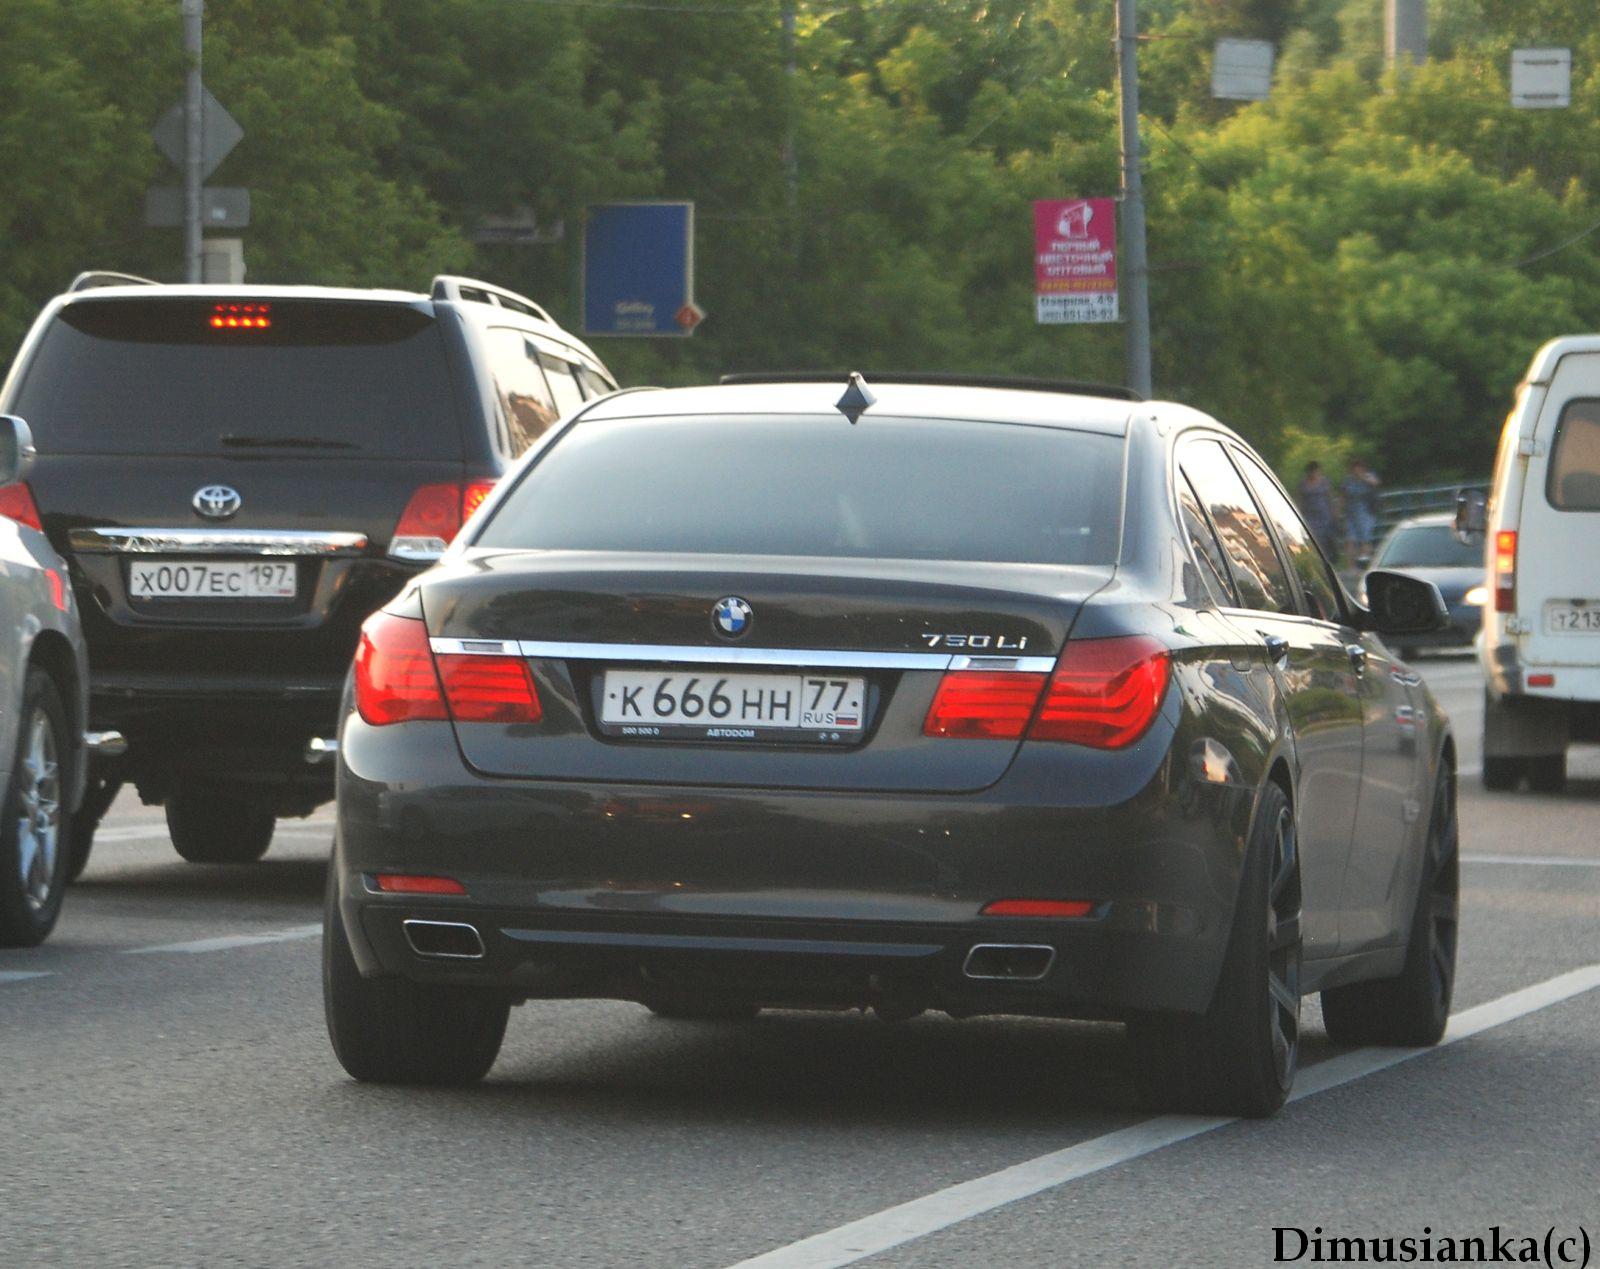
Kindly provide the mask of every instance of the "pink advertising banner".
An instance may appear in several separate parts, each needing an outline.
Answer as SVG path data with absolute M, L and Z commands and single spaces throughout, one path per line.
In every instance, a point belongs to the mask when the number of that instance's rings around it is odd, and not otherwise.
M 1034 203 L 1037 322 L 1049 324 L 1118 321 L 1118 301 L 1116 265 L 1116 206 L 1113 198 L 1040 200 Z

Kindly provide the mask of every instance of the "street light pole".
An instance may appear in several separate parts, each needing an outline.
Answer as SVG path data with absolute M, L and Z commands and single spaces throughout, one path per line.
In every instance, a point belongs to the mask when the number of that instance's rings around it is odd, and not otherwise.
M 1122 284 L 1125 329 L 1127 386 L 1146 397 L 1152 395 L 1152 365 L 1150 336 L 1145 214 L 1142 183 L 1137 70 L 1137 37 L 1136 0 L 1117 0 L 1116 17 L 1121 153 L 1121 173 L 1123 257 Z
M 186 281 L 198 284 L 202 279 L 201 195 L 203 177 L 203 108 L 201 67 L 203 0 L 182 0 L 183 35 L 188 67 L 184 105 L 184 228 Z

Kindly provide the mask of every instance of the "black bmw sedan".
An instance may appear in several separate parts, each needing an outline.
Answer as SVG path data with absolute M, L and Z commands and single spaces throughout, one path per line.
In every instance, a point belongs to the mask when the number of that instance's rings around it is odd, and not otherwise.
M 1197 411 L 1101 391 L 794 375 L 691 389 L 619 393 L 587 405 L 544 439 L 493 493 L 445 559 L 367 622 L 347 693 L 339 748 L 338 827 L 324 938 L 326 1014 L 336 1055 L 356 1079 L 429 1083 L 472 1082 L 493 1065 L 512 1005 L 533 997 L 635 1000 L 670 1018 L 738 1020 L 764 1009 L 871 1009 L 891 1020 L 930 1010 L 1123 1020 L 1143 1087 L 1164 1107 L 1262 1116 L 1282 1104 L 1296 1072 L 1301 996 L 1317 990 L 1336 1042 L 1423 1045 L 1440 1038 L 1450 1003 L 1457 926 L 1454 746 L 1448 723 L 1423 685 L 1383 644 L 1443 623 L 1439 592 L 1425 581 L 1376 571 L 1367 578 L 1370 609 L 1349 599 L 1272 473 L 1232 432 Z

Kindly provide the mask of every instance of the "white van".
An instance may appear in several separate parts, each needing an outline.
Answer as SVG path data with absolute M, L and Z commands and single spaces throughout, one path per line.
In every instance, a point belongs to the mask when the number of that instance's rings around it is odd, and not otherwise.
M 1513 789 L 1524 776 L 1535 791 L 1559 791 L 1566 781 L 1566 753 L 1570 741 L 1600 741 L 1600 334 L 1553 339 L 1536 353 L 1504 426 L 1487 505 L 1467 494 L 1458 509 L 1458 530 L 1484 532 L 1488 592 L 1478 650 L 1486 678 L 1483 781 L 1490 789 Z

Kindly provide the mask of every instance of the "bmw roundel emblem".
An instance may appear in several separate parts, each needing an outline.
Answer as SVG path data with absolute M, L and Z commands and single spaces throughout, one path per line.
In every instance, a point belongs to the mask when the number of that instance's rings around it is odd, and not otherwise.
M 753 621 L 753 610 L 747 601 L 734 595 L 721 599 L 712 609 L 712 624 L 717 633 L 728 638 L 739 638 L 748 631 Z
M 241 496 L 234 488 L 224 485 L 214 484 L 200 488 L 193 497 L 192 506 L 199 515 L 212 519 L 227 519 L 238 512 L 242 504 Z

